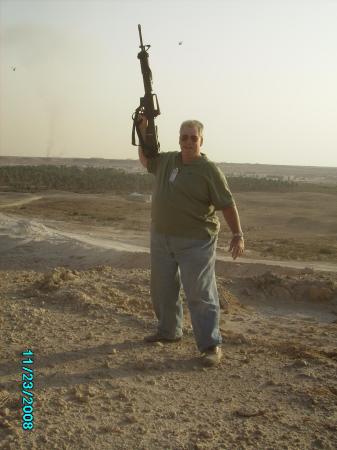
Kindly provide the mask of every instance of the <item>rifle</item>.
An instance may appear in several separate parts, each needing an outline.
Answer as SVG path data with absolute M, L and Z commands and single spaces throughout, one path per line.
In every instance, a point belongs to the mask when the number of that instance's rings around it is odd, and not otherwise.
M 140 61 L 145 92 L 144 96 L 140 98 L 140 106 L 135 111 L 132 116 L 133 121 L 132 136 L 132 145 L 140 145 L 142 148 L 145 156 L 149 158 L 155 157 L 160 152 L 160 144 L 158 141 L 158 136 L 157 127 L 154 120 L 156 116 L 160 115 L 160 111 L 158 102 L 157 95 L 153 93 L 152 82 L 152 73 L 148 61 L 149 55 L 147 52 L 151 45 L 143 45 L 141 29 L 141 25 L 138 24 L 138 28 L 141 46 L 139 46 L 141 49 L 137 56 Z M 139 126 L 138 113 L 144 114 L 148 120 L 148 125 L 146 131 L 145 143 L 142 136 L 138 124 Z M 135 131 L 136 129 L 139 141 L 139 144 L 135 144 Z

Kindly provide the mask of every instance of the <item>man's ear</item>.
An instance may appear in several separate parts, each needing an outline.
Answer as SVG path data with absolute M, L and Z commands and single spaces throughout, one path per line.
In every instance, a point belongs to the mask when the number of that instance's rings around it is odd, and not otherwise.
M 203 137 L 201 137 L 200 142 L 200 146 L 204 145 L 203 144 Z

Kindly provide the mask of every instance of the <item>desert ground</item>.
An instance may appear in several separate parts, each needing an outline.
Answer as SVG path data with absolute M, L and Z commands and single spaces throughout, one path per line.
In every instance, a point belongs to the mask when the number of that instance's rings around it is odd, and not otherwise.
M 149 287 L 150 268 L 149 247 L 150 203 L 132 201 L 128 196 L 76 194 L 68 192 L 43 192 L 31 194 L 0 192 L 0 322 L 2 355 L 0 365 L 0 449 L 82 449 L 197 450 L 201 449 L 250 450 L 337 449 L 337 195 L 301 192 L 285 194 L 248 192 L 235 195 L 245 235 L 246 253 L 241 260 L 232 261 L 227 250 L 230 235 L 223 220 L 218 242 L 217 279 L 222 312 L 221 319 L 224 358 L 217 368 L 203 368 L 195 344 L 186 302 L 184 340 L 173 344 L 145 344 L 142 337 L 155 330 L 155 318 L 152 311 Z M 34 353 L 34 430 L 24 432 L 21 427 L 21 352 L 31 348 Z

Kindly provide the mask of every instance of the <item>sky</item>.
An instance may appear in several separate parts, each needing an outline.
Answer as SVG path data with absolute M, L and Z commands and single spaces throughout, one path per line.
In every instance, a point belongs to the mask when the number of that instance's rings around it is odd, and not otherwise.
M 161 151 L 178 151 L 179 125 L 186 119 L 197 119 L 204 124 L 204 142 L 202 150 L 212 161 L 219 162 L 325 166 L 337 168 L 337 0 L 66 0 L 0 0 L 0 156 L 34 156 L 137 159 L 137 147 L 131 146 L 132 115 L 145 91 L 138 58 L 139 47 L 138 24 L 142 25 L 143 43 L 150 44 L 149 61 L 153 76 L 153 91 L 157 94 L 161 113 L 156 119 Z

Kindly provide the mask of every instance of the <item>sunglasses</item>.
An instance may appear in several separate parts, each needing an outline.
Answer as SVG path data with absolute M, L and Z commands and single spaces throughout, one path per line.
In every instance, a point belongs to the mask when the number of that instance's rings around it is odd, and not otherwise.
M 196 143 L 198 141 L 199 137 L 199 136 L 194 135 L 188 136 L 190 135 L 180 135 L 180 140 L 184 142 L 185 141 L 186 141 L 190 138 L 192 142 Z

